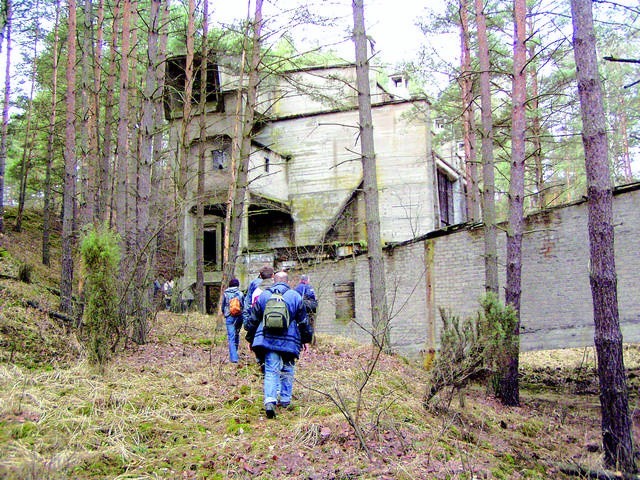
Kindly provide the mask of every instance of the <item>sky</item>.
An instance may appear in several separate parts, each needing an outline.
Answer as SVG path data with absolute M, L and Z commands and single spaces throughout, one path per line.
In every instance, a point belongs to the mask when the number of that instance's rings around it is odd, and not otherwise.
M 429 2 L 422 0 L 364 0 L 364 12 L 367 35 L 374 40 L 378 56 L 385 63 L 394 64 L 414 59 L 423 40 L 423 36 L 415 21 L 423 15 L 427 4 L 432 8 L 442 4 L 442 0 L 433 0 Z M 345 38 L 353 23 L 351 0 L 264 0 L 263 15 L 266 20 L 276 12 L 297 6 L 308 5 L 310 11 L 336 17 L 341 24 L 335 28 L 313 28 L 308 26 L 302 29 L 297 29 L 294 33 L 296 41 L 313 44 L 324 44 L 329 39 Z M 211 4 L 213 12 L 212 17 L 213 21 L 229 21 L 234 18 L 245 18 L 247 14 L 247 0 L 214 0 Z M 354 47 L 352 41 L 345 41 L 333 48 L 347 60 L 354 60 Z M 253 15 L 254 4 L 251 0 L 251 15 Z

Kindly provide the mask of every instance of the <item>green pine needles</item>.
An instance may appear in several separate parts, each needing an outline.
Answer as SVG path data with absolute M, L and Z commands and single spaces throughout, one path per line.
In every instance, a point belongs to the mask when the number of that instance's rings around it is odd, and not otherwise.
M 120 258 L 119 241 L 118 235 L 107 228 L 103 227 L 98 229 L 92 228 L 85 234 L 81 243 L 81 253 L 84 277 L 84 288 L 85 306 L 83 314 L 83 318 L 86 330 L 86 338 L 89 360 L 91 364 L 102 366 L 106 364 L 119 337 L 120 328 L 119 305 L 117 290 L 118 267 Z
M 486 293 L 480 301 L 482 309 L 473 317 L 462 319 L 443 309 L 439 309 L 443 324 L 438 355 L 432 365 L 429 384 L 424 401 L 425 407 L 440 392 L 449 391 L 444 403 L 450 402 L 455 392 L 463 389 L 471 380 L 488 379 L 490 388 L 497 394 L 500 381 L 508 367 L 508 362 L 517 344 L 514 332 L 517 319 L 515 310 L 510 306 L 504 306 L 494 293 Z

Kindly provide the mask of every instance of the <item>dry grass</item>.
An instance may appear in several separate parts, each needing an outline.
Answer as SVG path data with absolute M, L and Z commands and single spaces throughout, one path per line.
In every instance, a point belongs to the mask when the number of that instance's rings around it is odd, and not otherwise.
M 464 402 L 442 398 L 436 409 L 424 410 L 422 400 L 426 387 L 426 372 L 398 357 L 384 355 L 365 390 L 359 423 L 372 458 L 362 451 L 352 429 L 327 395 L 340 396 L 353 413 L 359 384 L 370 356 L 370 349 L 345 339 L 319 335 L 317 346 L 303 354 L 297 367 L 293 409 L 279 412 L 277 420 L 266 420 L 262 408 L 262 379 L 250 351 L 242 348 L 240 368 L 228 362 L 224 329 L 212 316 L 170 314 L 162 311 L 154 320 L 149 343 L 121 350 L 103 375 L 85 363 L 83 349 L 73 334 L 33 308 L 24 307 L 23 299 L 38 299 L 44 306 L 55 307 L 56 299 L 40 280 L 29 286 L 3 278 L 0 287 L 0 478 L 19 479 L 165 479 L 185 478 L 332 479 L 469 479 L 473 478 L 526 479 L 564 478 L 557 466 L 566 463 L 601 469 L 599 404 L 592 349 L 522 354 L 522 407 L 506 409 L 486 393 L 484 386 L 475 385 L 464 391 Z M 624 356 L 630 375 L 637 444 L 638 436 L 638 375 L 640 348 L 629 345 Z M 36 279 L 54 277 L 52 272 L 39 272 Z M 0 268 L 4 269 L 12 260 L 0 259 Z

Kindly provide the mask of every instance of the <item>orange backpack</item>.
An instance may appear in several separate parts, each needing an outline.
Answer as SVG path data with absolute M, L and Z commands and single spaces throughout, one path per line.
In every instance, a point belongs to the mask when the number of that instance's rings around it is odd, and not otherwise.
M 242 305 L 240 301 L 239 297 L 234 297 L 230 300 L 229 305 L 229 314 L 232 316 L 238 316 L 242 314 Z

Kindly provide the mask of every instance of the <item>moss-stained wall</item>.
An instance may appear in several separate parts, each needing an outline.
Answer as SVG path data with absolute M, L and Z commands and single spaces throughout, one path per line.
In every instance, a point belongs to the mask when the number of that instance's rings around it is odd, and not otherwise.
M 357 129 L 358 113 L 354 110 L 276 121 L 267 125 L 257 138 L 262 143 L 272 145 L 274 150 L 291 155 L 288 164 L 288 182 L 291 207 L 296 229 L 296 242 L 300 245 L 318 244 L 324 242 L 324 236 L 332 221 L 360 183 L 362 176 Z M 381 229 L 384 242 L 402 241 L 427 232 L 433 228 L 433 181 L 430 150 L 430 133 L 425 113 L 426 103 L 418 102 L 424 109 L 420 112 L 415 111 L 412 101 L 375 106 L 373 110 L 374 137 L 379 183 Z
M 528 217 L 523 241 L 521 321 L 522 327 L 520 339 L 522 351 L 592 346 L 594 333 L 593 311 L 589 278 L 589 250 L 587 228 L 587 203 L 578 203 Z M 461 317 L 475 315 L 479 308 L 479 300 L 484 292 L 483 232 L 481 228 L 464 228 L 455 231 L 385 250 L 387 297 L 392 314 L 391 325 L 391 342 L 394 350 L 409 357 L 418 357 L 438 344 L 441 326 L 438 310 L 442 307 Z M 316 325 L 319 333 L 346 335 L 367 343 L 370 339 L 357 325 L 370 326 L 369 281 L 366 255 L 323 263 L 308 271 L 319 294 L 319 307 Z M 624 342 L 640 343 L 640 297 L 637 293 L 640 273 L 640 183 L 617 193 L 614 198 L 615 249 L 620 323 Z M 335 298 L 332 288 L 334 281 L 354 281 L 356 308 L 356 322 L 346 325 L 335 320 Z M 506 252 L 505 237 L 502 233 L 498 241 L 499 264 L 503 265 Z M 505 282 L 504 269 L 500 269 L 501 293 Z

